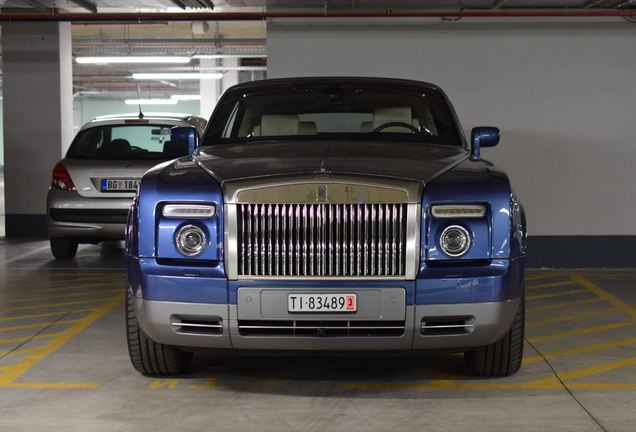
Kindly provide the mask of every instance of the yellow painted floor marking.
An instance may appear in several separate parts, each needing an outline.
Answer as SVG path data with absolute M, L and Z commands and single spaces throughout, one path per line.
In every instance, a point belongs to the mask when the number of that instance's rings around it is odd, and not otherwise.
M 71 313 L 89 312 L 93 310 L 92 308 L 90 309 L 75 309 L 67 311 L 59 312 L 54 312 L 41 314 L 29 315 L 10 317 L 6 317 L 0 318 L 0 321 L 10 321 L 20 319 L 27 319 L 43 317 L 56 316 L 62 316 Z
M 526 286 L 526 290 L 536 289 L 541 288 L 555 287 L 556 286 L 570 285 L 576 283 L 573 281 L 567 281 L 563 282 L 553 283 L 547 284 L 528 286 Z
M 83 288 L 90 288 L 109 285 L 118 284 L 122 284 L 125 282 L 123 281 L 113 281 L 111 282 L 106 282 L 102 283 L 85 285 L 69 286 L 54 288 L 49 288 L 48 291 L 58 291 L 71 290 Z
M 0 328 L 0 331 L 6 331 L 19 330 L 33 328 L 47 327 L 53 325 L 60 325 L 74 323 L 80 320 L 77 319 L 75 320 L 70 320 L 51 322 L 36 324 L 12 327 Z
M 618 347 L 636 343 L 636 338 L 630 338 L 621 340 L 592 345 L 576 348 L 544 354 L 545 359 L 583 353 Z M 542 356 L 534 356 L 530 357 L 523 358 L 523 364 L 533 363 L 534 362 L 543 360 Z
M 632 318 L 636 319 L 636 309 L 628 305 L 614 296 L 603 290 L 594 284 L 590 282 L 586 279 L 579 275 L 573 275 L 571 277 L 573 281 L 579 284 L 592 291 L 596 294 L 602 299 L 607 301 L 613 304 L 618 309 L 627 313 L 632 316 Z
M 119 292 L 121 289 L 110 289 L 106 290 L 94 291 L 89 291 L 78 293 L 66 294 L 62 295 L 50 296 L 34 298 L 30 298 L 10 300 L 5 303 L 14 303 L 34 301 L 48 300 L 51 299 L 60 298 L 75 297 L 91 295 L 110 292 Z
M 580 378 L 586 376 L 603 372 L 619 368 L 630 366 L 636 364 L 636 357 L 634 357 L 600 365 L 587 368 L 576 371 L 560 374 L 558 375 L 563 381 Z
M 217 379 L 217 377 L 212 377 L 214 378 L 207 378 L 205 383 L 201 386 L 191 386 L 188 388 L 197 389 L 224 389 L 227 387 L 223 386 L 218 386 L 215 384 Z
M 155 389 L 153 388 L 158 388 L 167 385 L 169 389 L 175 388 L 179 381 L 178 379 L 172 380 L 167 380 L 157 379 L 151 384 L 150 388 Z
M 17 350 L 4 352 L 0 352 L 0 356 L 4 356 L 20 354 L 29 353 L 34 351 L 36 349 L 26 349 L 22 350 Z
M 550 305 L 531 308 L 526 308 L 526 312 L 536 311 L 541 310 L 548 310 L 572 306 L 576 306 L 589 303 L 599 302 L 605 300 L 601 298 L 594 298 L 590 299 L 565 303 L 562 303 Z
M 115 299 L 113 298 L 106 298 L 104 299 L 97 299 L 81 301 L 53 304 L 29 306 L 14 308 L 4 309 L 5 312 L 31 309 L 35 309 L 49 307 L 67 306 L 79 304 L 92 303 L 107 301 Z
M 599 310 L 575 314 L 564 316 L 535 321 L 525 323 L 525 327 L 530 327 L 542 325 L 549 324 L 562 321 L 566 321 L 590 317 L 608 313 L 611 313 L 619 311 L 617 308 L 609 308 L 607 309 Z
M 94 383 L 87 384 L 49 383 L 14 383 L 14 381 L 47 356 L 59 348 L 94 322 L 105 314 L 124 301 L 125 292 L 121 292 L 117 297 L 110 299 L 65 331 L 59 334 L 53 339 L 41 347 L 36 349 L 15 365 L 11 369 L 0 374 L 0 387 L 62 387 L 66 388 L 87 387 L 95 387 L 100 384 Z
M 63 333 L 53 333 L 49 334 L 41 335 L 22 337 L 18 338 L 4 339 L 0 340 L 0 344 L 8 343 L 21 342 L 31 340 L 49 338 L 56 337 L 62 334 Z
M 545 279 L 553 278 L 557 277 L 561 277 L 563 275 L 555 274 L 540 274 L 538 275 L 526 276 L 524 281 L 531 281 Z
M 563 292 L 539 295 L 534 296 L 526 297 L 526 300 L 534 300 L 539 299 L 556 297 L 563 296 L 585 292 L 589 292 L 590 290 L 586 288 L 584 289 L 574 290 Z
M 636 320 L 609 324 L 599 326 L 560 333 L 544 336 L 531 338 L 527 338 L 527 341 L 531 343 L 540 342 L 565 337 L 577 336 L 587 334 L 604 331 L 636 324 Z
M 95 280 L 99 280 L 117 278 L 122 278 L 126 276 L 126 273 L 120 273 L 116 274 L 95 275 L 95 277 L 85 277 L 77 279 L 60 280 L 51 282 L 55 283 L 68 283 L 81 282 Z M 78 276 L 75 274 L 70 274 L 67 276 Z M 59 274 L 54 276 L 60 276 Z

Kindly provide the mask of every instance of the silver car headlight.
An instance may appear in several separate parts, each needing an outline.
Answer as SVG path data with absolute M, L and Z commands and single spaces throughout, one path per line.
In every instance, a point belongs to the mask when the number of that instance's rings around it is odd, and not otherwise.
M 176 236 L 176 241 L 177 249 L 183 254 L 187 256 L 195 256 L 203 252 L 206 246 L 206 237 L 204 232 L 198 227 L 194 225 L 184 225 L 178 232 Z
M 440 247 L 445 254 L 452 257 L 457 257 L 462 255 L 467 252 L 470 246 L 470 235 L 466 229 L 458 225 L 453 225 L 445 228 L 440 237 Z

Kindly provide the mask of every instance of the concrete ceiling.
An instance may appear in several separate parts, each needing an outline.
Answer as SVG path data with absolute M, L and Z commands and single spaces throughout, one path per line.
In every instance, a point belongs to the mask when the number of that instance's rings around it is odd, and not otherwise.
M 245 55 L 242 68 L 247 71 L 264 69 L 266 53 L 266 18 L 273 14 L 311 16 L 320 19 L 326 15 L 346 17 L 357 19 L 356 15 L 393 16 L 416 14 L 462 14 L 615 13 L 624 13 L 636 7 L 636 0 L 299 0 L 0 0 L 0 20 L 15 20 L 26 19 L 72 21 L 73 56 L 179 55 L 216 54 Z M 119 98 L 120 93 L 134 91 L 139 84 L 148 90 L 147 95 L 154 97 L 177 93 L 197 93 L 199 81 L 154 81 L 141 83 L 130 78 L 133 72 L 200 71 L 224 70 L 221 66 L 203 66 L 195 59 L 186 65 L 74 65 L 75 92 L 77 98 Z M 89 94 L 96 90 L 101 91 L 99 95 Z

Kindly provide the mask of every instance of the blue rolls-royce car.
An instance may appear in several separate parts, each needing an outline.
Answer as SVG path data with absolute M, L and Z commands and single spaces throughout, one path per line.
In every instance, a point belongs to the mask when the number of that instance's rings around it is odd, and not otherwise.
M 521 366 L 524 338 L 524 267 L 526 251 L 525 213 L 505 173 L 480 158 L 480 149 L 498 144 L 499 130 L 493 127 L 474 127 L 468 142 L 447 96 L 437 86 L 415 81 L 389 79 L 326 77 L 267 80 L 236 85 L 223 94 L 200 142 L 194 128 L 174 127 L 171 138 L 174 145 L 189 149 L 189 155 L 154 167 L 143 176 L 127 220 L 126 255 L 128 272 L 127 333 L 130 358 L 137 371 L 149 375 L 185 374 L 196 350 L 302 351 L 311 354 L 363 352 L 424 353 L 432 351 L 463 352 L 467 369 L 472 375 L 499 376 L 514 374 Z

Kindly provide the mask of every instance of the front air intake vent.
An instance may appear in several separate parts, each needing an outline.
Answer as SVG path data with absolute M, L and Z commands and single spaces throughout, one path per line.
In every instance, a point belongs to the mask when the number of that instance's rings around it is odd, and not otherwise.
M 223 322 L 221 317 L 199 317 L 191 316 L 173 315 L 171 318 L 171 322 L 173 330 L 178 333 L 187 334 L 210 335 L 223 335 Z
M 441 336 L 464 335 L 470 334 L 474 330 L 475 324 L 475 318 L 472 316 L 444 316 L 440 317 L 424 317 L 421 322 L 421 336 Z
M 243 204 L 237 206 L 238 220 L 238 276 L 405 276 L 407 204 Z
M 405 321 L 325 321 L 263 320 L 239 320 L 239 330 L 241 336 L 284 337 L 399 337 L 404 335 L 405 327 Z

